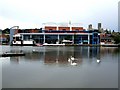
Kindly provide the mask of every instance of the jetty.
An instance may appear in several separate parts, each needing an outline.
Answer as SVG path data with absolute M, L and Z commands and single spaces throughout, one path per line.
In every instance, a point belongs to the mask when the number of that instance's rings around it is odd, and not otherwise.
M 25 53 L 9 53 L 7 52 L 0 55 L 2 57 L 8 57 L 21 56 L 25 56 Z

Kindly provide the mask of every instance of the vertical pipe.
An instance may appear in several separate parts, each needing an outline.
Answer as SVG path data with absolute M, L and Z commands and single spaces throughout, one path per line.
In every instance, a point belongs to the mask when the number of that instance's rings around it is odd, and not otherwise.
M 88 32 L 88 44 L 90 44 L 90 36 Z
M 30 35 L 30 39 L 32 39 L 32 35 Z
M 23 34 L 22 36 L 21 34 L 21 40 L 25 39 L 24 38 Z
M 10 30 L 10 40 L 9 44 L 11 44 L 13 40 L 14 31 L 11 27 Z
M 90 47 L 88 47 L 88 59 L 90 56 Z
M 45 33 L 44 35 L 44 39 L 43 44 L 45 43 Z
M 74 33 L 72 37 L 73 45 L 74 43 Z
M 58 45 L 60 40 L 59 39 L 59 33 L 58 36 Z
M 81 35 L 81 44 L 83 44 L 83 40 Z
M 92 44 L 94 44 L 94 33 L 92 33 Z

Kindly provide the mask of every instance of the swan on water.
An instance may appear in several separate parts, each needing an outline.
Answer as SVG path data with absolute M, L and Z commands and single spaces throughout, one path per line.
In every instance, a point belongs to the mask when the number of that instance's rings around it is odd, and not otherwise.
M 68 62 L 70 62 L 76 59 L 72 56 L 68 59 Z
M 35 52 L 37 50 L 33 49 L 32 51 Z
M 58 63 L 58 59 L 56 59 L 56 63 Z
M 68 59 L 68 62 L 70 62 L 70 65 L 75 65 L 73 66 L 77 65 L 76 61 L 78 60 L 76 59 L 72 56 Z
M 79 60 L 77 59 L 72 56 L 68 59 L 68 62 L 74 61 Z
M 102 61 L 98 59 L 97 58 L 97 63 L 100 63 Z
M 38 52 L 38 50 L 33 49 L 32 52 Z
M 71 62 L 71 59 L 69 57 L 68 62 Z
M 72 62 L 71 60 L 71 65 L 76 66 L 78 64 L 76 62 Z
M 75 59 L 72 55 L 70 58 L 71 60 L 75 60 Z

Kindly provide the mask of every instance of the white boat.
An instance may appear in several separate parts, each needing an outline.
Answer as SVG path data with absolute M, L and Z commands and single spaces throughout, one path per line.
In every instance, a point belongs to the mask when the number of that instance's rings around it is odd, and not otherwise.
M 16 46 L 35 46 L 35 44 L 34 40 L 25 40 L 15 41 L 13 40 L 11 45 Z
M 21 40 L 21 35 L 19 34 L 17 34 L 13 36 L 13 41 L 11 43 L 12 46 L 35 46 L 35 41 L 31 39 L 27 40 Z
M 65 44 L 52 44 L 44 43 L 43 46 L 65 46 Z
M 63 40 L 62 43 L 65 44 L 73 44 L 73 41 L 67 40 Z

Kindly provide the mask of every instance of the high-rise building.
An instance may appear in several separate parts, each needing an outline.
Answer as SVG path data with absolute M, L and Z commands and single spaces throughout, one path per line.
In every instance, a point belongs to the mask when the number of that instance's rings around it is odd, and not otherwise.
M 89 24 L 88 26 L 88 30 L 93 30 L 92 25 L 93 24 Z
M 98 30 L 101 30 L 101 23 L 98 23 Z

